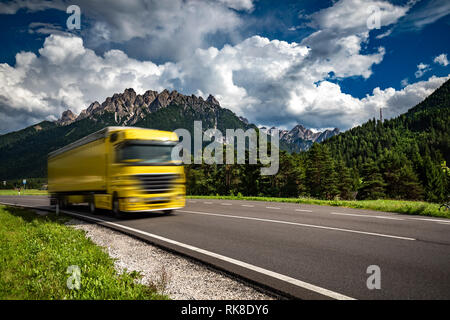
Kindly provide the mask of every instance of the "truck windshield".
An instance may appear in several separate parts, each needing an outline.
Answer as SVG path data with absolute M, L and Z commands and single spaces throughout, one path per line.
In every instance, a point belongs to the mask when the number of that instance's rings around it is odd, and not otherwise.
M 144 165 L 165 164 L 174 163 L 171 157 L 171 153 L 174 146 L 172 145 L 156 145 L 134 144 L 128 144 L 118 149 L 117 154 L 117 161 L 120 162 L 131 163 L 135 164 Z

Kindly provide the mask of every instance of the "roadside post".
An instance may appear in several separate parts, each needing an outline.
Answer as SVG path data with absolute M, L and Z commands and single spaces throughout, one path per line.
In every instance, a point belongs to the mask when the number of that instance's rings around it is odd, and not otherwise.
M 26 185 L 27 181 L 26 179 L 23 179 L 23 183 L 24 189 L 23 190 L 23 194 L 25 194 Z

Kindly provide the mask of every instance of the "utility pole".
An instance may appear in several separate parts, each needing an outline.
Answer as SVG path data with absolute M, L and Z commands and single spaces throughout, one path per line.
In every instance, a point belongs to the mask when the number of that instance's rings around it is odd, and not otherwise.
M 383 118 L 382 111 L 383 108 L 380 108 L 380 122 L 382 123 L 383 122 Z

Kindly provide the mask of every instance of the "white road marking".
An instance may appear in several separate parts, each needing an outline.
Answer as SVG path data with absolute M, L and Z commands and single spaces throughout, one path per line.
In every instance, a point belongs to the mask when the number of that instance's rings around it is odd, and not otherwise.
M 246 204 L 240 206 L 247 207 L 254 207 L 254 205 L 244 205 Z
M 312 212 L 312 210 L 300 209 L 295 209 L 295 211 L 304 212 Z
M 277 210 L 281 208 L 277 207 L 265 207 L 268 209 L 277 209 Z
M 450 222 L 438 222 L 439 224 L 446 225 L 450 225 Z
M 336 215 L 353 216 L 367 218 L 376 218 L 381 219 L 398 220 L 404 220 L 406 219 L 390 217 L 382 216 L 367 215 L 361 214 L 352 214 L 336 212 L 331 212 L 330 214 Z
M 205 204 L 212 204 L 212 202 L 202 202 Z
M 238 260 L 225 256 L 209 251 L 173 240 L 154 234 L 105 220 L 89 216 L 88 218 L 109 225 L 114 226 L 135 232 L 144 235 L 181 247 L 230 263 L 268 276 L 317 293 L 338 300 L 355 300 L 355 299 L 345 295 L 320 287 L 285 275 L 272 271 Z M 70 215 L 74 215 L 80 217 L 86 217 L 86 216 L 63 210 L 62 212 Z
M 198 201 L 189 200 L 190 203 L 196 203 Z
M 358 230 L 346 229 L 316 225 L 306 224 L 299 223 L 286 221 L 257 218 L 252 217 L 240 216 L 221 214 L 202 212 L 191 211 L 183 210 L 177 210 L 181 212 L 196 214 L 215 216 L 231 218 L 251 220 L 265 222 L 284 224 L 306 227 L 338 231 L 353 233 L 369 235 L 383 237 L 398 239 L 403 240 L 415 241 L 416 239 L 412 238 L 392 235 L 377 233 L 361 231 Z
M 439 222 L 450 223 L 450 221 L 448 220 L 433 219 L 421 218 L 409 218 L 407 219 L 419 220 L 424 221 L 435 222 Z
M 221 205 L 229 206 L 233 205 L 230 203 L 221 203 Z

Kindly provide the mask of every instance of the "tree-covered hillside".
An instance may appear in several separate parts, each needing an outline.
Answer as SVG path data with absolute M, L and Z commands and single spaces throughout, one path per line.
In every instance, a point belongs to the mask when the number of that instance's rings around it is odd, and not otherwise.
M 437 203 L 448 198 L 450 187 L 450 171 L 446 165 L 449 161 L 450 135 L 450 82 L 448 81 L 421 103 L 411 109 L 406 113 L 394 119 L 381 122 L 373 119 L 362 125 L 333 137 L 320 144 L 316 143 L 306 152 L 289 154 L 285 152 L 280 152 L 280 169 L 276 176 L 260 176 L 258 168 L 240 165 L 215 166 L 193 165 L 187 167 L 188 183 L 188 193 L 193 194 L 226 195 L 239 193 L 245 196 L 264 196 L 287 197 L 310 196 L 323 199 L 374 199 L 385 198 L 394 199 L 425 200 Z
M 450 81 L 448 81 L 422 102 L 397 118 L 381 122 L 374 119 L 364 124 L 332 138 L 324 142 L 336 160 L 343 160 L 348 167 L 352 168 L 363 177 L 363 187 L 367 187 L 367 180 L 371 177 L 386 185 L 381 189 L 388 198 L 395 198 L 400 194 L 404 197 L 415 199 L 422 196 L 429 201 L 439 201 L 444 200 L 449 191 L 448 174 L 446 167 L 450 160 Z M 401 191 L 398 186 L 408 180 L 413 184 Z M 373 177 L 376 172 L 380 173 L 377 179 Z M 415 185 L 416 180 L 420 186 Z

